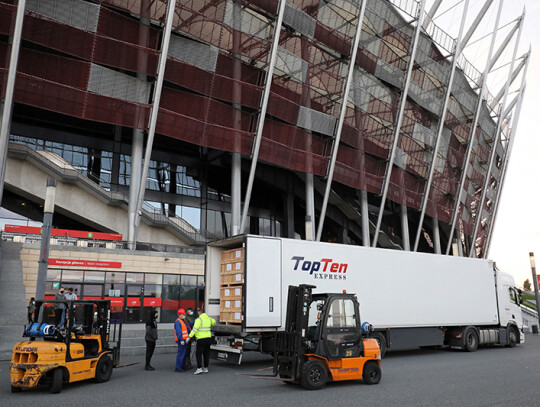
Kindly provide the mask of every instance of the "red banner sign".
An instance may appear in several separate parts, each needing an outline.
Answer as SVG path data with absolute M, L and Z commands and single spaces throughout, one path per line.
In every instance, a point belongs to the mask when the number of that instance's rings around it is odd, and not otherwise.
M 143 306 L 148 307 L 158 307 L 162 305 L 162 299 L 160 298 L 149 297 L 145 297 L 143 301 Z
M 140 297 L 128 297 L 127 300 L 127 305 L 128 307 L 132 307 L 139 306 L 140 308 Z
M 111 302 L 111 306 L 118 306 L 122 307 L 124 304 L 124 298 L 122 297 L 105 297 L 105 300 L 110 300 Z
M 94 261 L 83 260 L 61 259 L 49 259 L 48 264 L 58 266 L 92 267 L 109 268 L 122 268 L 122 262 L 116 262 Z
M 51 229 L 51 236 L 75 237 L 78 238 L 102 240 L 122 241 L 122 234 L 105 233 L 97 232 L 80 231 L 76 230 L 56 229 Z M 15 225 L 5 225 L 4 232 L 23 234 L 42 234 L 42 228 L 38 227 L 23 226 Z

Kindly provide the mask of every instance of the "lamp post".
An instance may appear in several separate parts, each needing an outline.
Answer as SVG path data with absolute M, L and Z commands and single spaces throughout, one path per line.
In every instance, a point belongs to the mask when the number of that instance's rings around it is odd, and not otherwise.
M 44 207 L 44 212 L 43 225 L 41 239 L 40 257 L 38 263 L 38 274 L 36 286 L 36 299 L 43 299 L 45 294 L 45 286 L 48 266 L 50 242 L 52 223 L 54 211 L 57 180 L 53 178 L 47 178 L 47 186 Z
M 538 281 L 535 268 L 535 261 L 534 254 L 535 253 L 531 252 L 529 254 L 533 280 L 535 295 L 537 311 L 538 318 L 539 322 L 539 327 L 540 325 L 540 300 L 538 288 Z

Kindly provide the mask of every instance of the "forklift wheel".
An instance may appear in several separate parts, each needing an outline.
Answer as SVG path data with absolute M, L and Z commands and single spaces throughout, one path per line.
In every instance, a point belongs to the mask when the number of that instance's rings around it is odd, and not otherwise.
M 57 368 L 53 370 L 52 375 L 52 380 L 50 388 L 50 393 L 55 394 L 60 393 L 62 388 L 63 377 L 63 373 L 61 369 L 62 368 Z
M 365 384 L 369 384 L 370 385 L 379 383 L 382 375 L 381 370 L 377 362 L 373 360 L 364 363 L 363 374 L 362 378 Z
M 105 355 L 100 358 L 96 367 L 95 382 L 100 383 L 105 382 L 109 380 L 112 374 L 113 365 L 112 361 L 109 356 Z
M 18 387 L 11 385 L 11 393 L 17 393 L 22 392 L 22 388 L 20 387 Z
M 321 361 L 315 360 L 310 360 L 302 364 L 300 381 L 303 387 L 309 390 L 316 390 L 320 389 L 324 387 L 328 379 L 328 373 L 325 365 Z

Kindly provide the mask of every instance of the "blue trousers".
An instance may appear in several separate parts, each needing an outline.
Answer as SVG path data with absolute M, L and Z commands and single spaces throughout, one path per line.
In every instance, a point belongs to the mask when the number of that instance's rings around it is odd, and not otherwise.
M 178 345 L 178 350 L 176 359 L 176 363 L 175 370 L 183 370 L 184 368 L 184 363 L 186 355 L 187 346 L 185 345 L 181 345 L 179 340 Z

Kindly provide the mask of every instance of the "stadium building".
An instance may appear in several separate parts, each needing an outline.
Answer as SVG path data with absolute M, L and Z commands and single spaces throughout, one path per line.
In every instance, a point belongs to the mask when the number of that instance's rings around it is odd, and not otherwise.
M 81 293 L 99 280 L 100 288 L 88 288 L 93 296 L 107 298 L 115 273 L 125 272 L 121 295 L 128 295 L 128 273 L 133 284 L 160 286 L 149 289 L 165 301 L 168 285 L 174 302 L 187 286 L 192 294 L 202 285 L 204 244 L 213 240 L 244 233 L 456 255 L 486 257 L 523 97 L 529 53 L 520 55 L 517 49 L 525 15 L 502 18 L 500 2 L 487 0 L 471 19 L 467 1 L 455 5 L 460 14 L 454 36 L 437 26 L 435 18 L 457 2 L 445 0 L 317 0 L 0 0 L 0 97 L 3 102 L 0 179 L 2 212 L 41 223 L 48 177 L 57 179 L 54 228 L 122 235 L 120 241 L 104 239 L 100 248 L 92 239 L 83 243 L 67 235 L 53 239 L 54 257 L 69 260 L 94 252 L 86 259 L 112 262 L 98 269 L 87 264 L 79 276 L 60 262 L 47 278 L 51 293 L 55 282 L 79 284 Z M 498 16 L 485 39 L 487 56 L 481 66 L 472 65 L 463 54 L 488 10 Z M 6 228 L 3 240 L 17 240 L 37 258 L 31 231 Z M 159 257 L 160 264 L 178 262 L 168 272 L 152 270 L 154 262 L 129 257 L 143 253 Z M 508 70 L 499 88 L 487 90 L 488 77 L 501 66 Z M 122 271 L 111 267 L 116 257 L 121 257 Z M 64 271 L 75 280 L 63 280 Z M 193 304 L 201 299 L 190 294 Z

